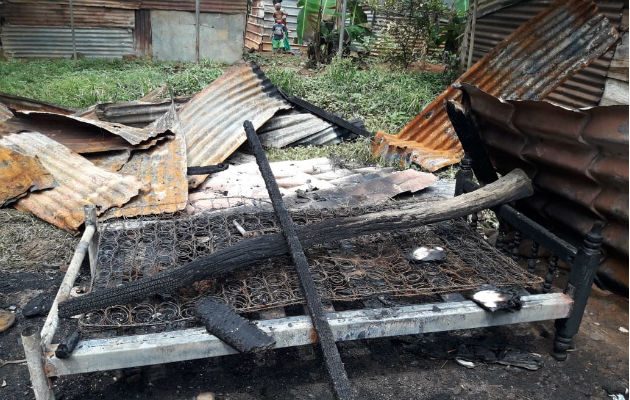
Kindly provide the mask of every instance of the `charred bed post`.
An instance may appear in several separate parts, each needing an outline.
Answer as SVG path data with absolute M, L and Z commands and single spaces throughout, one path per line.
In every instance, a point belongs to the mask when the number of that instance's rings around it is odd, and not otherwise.
M 265 182 L 272 204 L 288 246 L 304 293 L 306 302 L 322 351 L 334 394 L 338 400 L 354 399 L 354 394 L 345 370 L 332 333 L 321 299 L 309 270 L 308 263 L 294 225 L 287 210 L 284 205 L 278 186 L 254 127 L 250 121 L 245 121 L 244 126 L 248 141 L 253 151 L 262 176 Z
M 459 139 L 465 152 L 469 157 L 472 163 L 471 165 L 477 179 L 483 184 L 492 183 L 498 179 L 497 174 L 491 162 L 487 151 L 474 122 L 469 112 L 462 110 L 455 102 L 448 100 L 445 105 L 448 116 Z
M 465 186 L 465 182 L 470 181 L 472 182 L 473 174 L 471 166 L 473 162 L 466 152 L 460 163 L 460 168 L 456 174 L 455 191 L 454 196 L 458 196 L 465 193 L 464 186 Z
M 568 318 L 557 320 L 555 324 L 556 332 L 553 355 L 557 360 L 565 360 L 567 357 L 567 350 L 571 349 L 574 335 L 578 332 L 593 283 L 600 261 L 600 248 L 603 240 L 602 231 L 604 224 L 598 221 L 592 228 L 585 237 L 582 245 L 579 249 L 572 265 L 569 279 L 565 291 L 566 294 L 573 298 L 574 302 L 571 314 Z

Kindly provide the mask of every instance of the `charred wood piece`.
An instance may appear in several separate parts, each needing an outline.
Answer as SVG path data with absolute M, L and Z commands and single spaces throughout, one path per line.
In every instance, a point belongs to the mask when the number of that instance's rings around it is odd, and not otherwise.
M 330 327 L 328 323 L 325 310 L 311 274 L 308 263 L 293 222 L 283 202 L 279 188 L 254 127 L 251 121 L 245 121 L 244 126 L 250 146 L 255 156 L 259 169 L 264 181 L 275 212 L 278 219 L 296 270 L 317 337 L 324 357 L 325 364 L 331 381 L 331 385 L 336 399 L 345 400 L 354 399 L 354 394 L 338 350 Z
M 516 169 L 493 183 L 482 187 L 472 192 L 442 201 L 404 204 L 397 208 L 350 217 L 334 218 L 324 221 L 296 227 L 297 236 L 304 247 L 377 233 L 411 229 L 433 223 L 462 217 L 486 208 L 490 208 L 529 196 L 533 193 L 531 182 L 524 172 Z M 77 298 L 69 299 L 59 304 L 59 317 L 68 317 L 112 305 L 128 303 L 141 300 L 158 293 L 173 293 L 179 288 L 189 286 L 198 281 L 223 275 L 272 257 L 289 253 L 289 249 L 282 235 L 278 233 L 273 233 L 250 238 L 184 265 L 169 269 L 115 288 L 111 288 L 93 292 Z
M 69 358 L 76 347 L 80 339 L 81 335 L 79 331 L 74 331 L 69 335 L 64 338 L 58 345 L 55 351 L 55 356 L 61 359 L 65 359 Z
M 289 102 L 298 108 L 305 110 L 331 123 L 339 126 L 349 131 L 357 136 L 370 137 L 371 135 L 367 130 L 353 123 L 347 121 L 316 106 L 298 97 L 286 93 L 280 89 L 278 89 L 281 95 Z
M 496 181 L 498 177 L 490 160 L 485 146 L 479 134 L 476 126 L 469 112 L 462 110 L 455 102 L 448 100 L 445 105 L 448 116 L 459 139 L 465 152 L 472 159 L 472 168 L 476 176 L 481 183 L 486 184 Z
M 237 314 L 233 308 L 224 302 L 216 298 L 211 297 L 207 297 L 198 301 L 195 305 L 195 313 L 198 319 L 202 322 L 209 333 L 214 335 L 235 349 L 240 352 L 256 352 L 266 350 L 270 348 L 275 344 L 275 340 L 264 332 L 253 323 L 245 318 Z
M 205 175 L 214 173 L 226 170 L 229 165 L 224 163 L 218 163 L 220 164 L 205 166 L 192 166 L 187 168 L 187 175 Z

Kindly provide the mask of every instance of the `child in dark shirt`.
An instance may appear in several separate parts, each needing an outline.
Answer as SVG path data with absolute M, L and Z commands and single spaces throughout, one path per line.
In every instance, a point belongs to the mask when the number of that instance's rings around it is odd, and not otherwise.
M 272 41 L 272 50 L 274 55 L 278 53 L 280 49 L 284 47 L 283 40 L 288 36 L 288 32 L 286 26 L 282 24 L 280 19 L 276 19 L 274 24 L 272 28 L 272 33 L 271 37 Z

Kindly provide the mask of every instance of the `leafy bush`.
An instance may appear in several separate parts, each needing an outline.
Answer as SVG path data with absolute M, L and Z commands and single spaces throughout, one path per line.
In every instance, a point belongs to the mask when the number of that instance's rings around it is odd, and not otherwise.
M 456 10 L 446 7 L 440 0 L 385 0 L 381 9 L 381 13 L 386 13 L 391 19 L 387 22 L 382 39 L 383 56 L 387 61 L 407 69 L 411 63 L 423 60 L 431 49 L 435 49 L 442 45 L 447 49 L 456 47 L 463 28 L 462 20 Z M 440 27 L 440 21 L 447 21 L 446 26 Z

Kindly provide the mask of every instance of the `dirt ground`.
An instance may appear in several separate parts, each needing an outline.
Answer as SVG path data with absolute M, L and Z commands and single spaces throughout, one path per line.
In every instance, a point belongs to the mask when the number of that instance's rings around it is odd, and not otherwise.
M 628 299 L 596 289 L 591 296 L 582 328 L 576 339 L 576 348 L 565 362 L 557 362 L 549 354 L 552 342 L 553 328 L 550 322 L 459 332 L 410 336 L 389 339 L 348 342 L 340 345 L 341 353 L 351 380 L 361 399 L 539 399 L 546 398 L 574 400 L 582 398 L 609 399 L 611 394 L 624 394 L 628 387 L 628 334 L 620 331 L 618 327 L 628 327 Z M 247 400 L 252 399 L 331 399 L 320 358 L 311 345 L 299 348 L 278 350 L 254 356 L 243 355 L 65 377 L 55 380 L 54 389 L 58 399 L 191 399 L 203 392 L 213 392 L 217 399 Z M 0 359 L 17 360 L 24 358 L 19 334 L 27 325 L 43 325 L 43 318 L 25 319 L 19 312 L 29 299 L 43 292 L 55 293 L 64 273 L 57 268 L 35 269 L 11 269 L 4 267 L 0 270 L 0 309 L 16 308 L 16 324 L 0 335 Z M 537 371 L 480 362 L 472 370 L 459 365 L 453 359 L 454 351 L 461 345 L 485 345 L 490 343 L 492 348 L 505 347 L 541 355 L 543 367 Z M 8 364 L 0 367 L 0 399 L 33 399 L 26 365 Z

